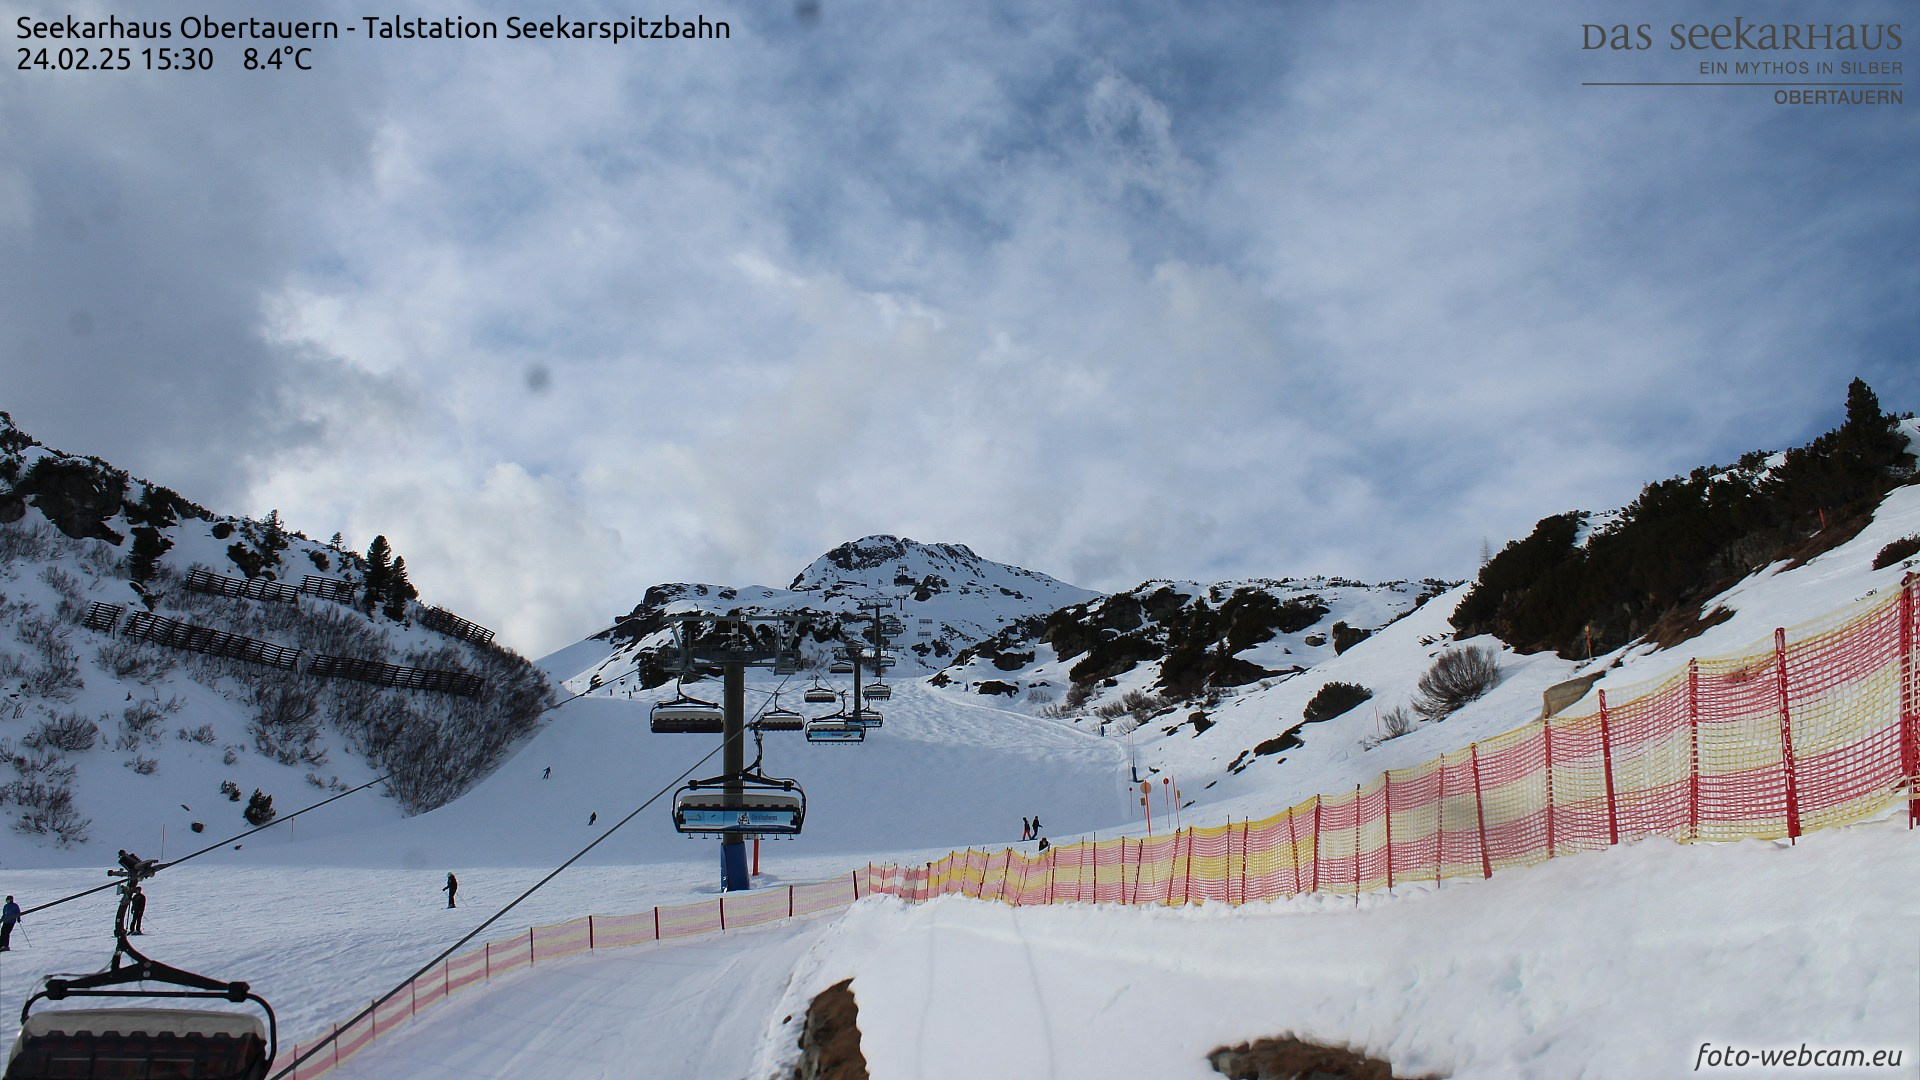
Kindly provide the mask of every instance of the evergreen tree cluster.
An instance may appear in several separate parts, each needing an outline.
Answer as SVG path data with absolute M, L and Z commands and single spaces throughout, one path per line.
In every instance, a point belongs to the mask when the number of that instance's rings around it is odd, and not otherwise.
M 377 535 L 371 543 L 366 556 L 363 581 L 362 609 L 370 616 L 377 610 L 393 621 L 405 621 L 408 602 L 417 598 L 418 592 L 409 582 L 404 557 L 393 557 L 390 545 L 384 535 Z
M 1588 515 L 1577 511 L 1543 518 L 1526 538 L 1512 542 L 1487 562 L 1451 620 L 1463 636 L 1490 632 L 1523 652 L 1551 649 L 1569 658 L 1593 652 L 1608 651 L 1649 633 L 1665 618 L 1692 622 L 1701 603 L 1741 578 L 1783 557 L 1807 558 L 1846 541 L 1859 531 L 1887 491 L 1913 480 L 1913 460 L 1895 417 L 1883 413 L 1877 395 L 1857 378 L 1848 387 L 1845 422 L 1806 445 L 1788 451 L 1770 469 L 1766 452 L 1748 453 L 1732 468 L 1698 468 L 1688 475 L 1652 483 L 1617 518 L 1580 540 Z

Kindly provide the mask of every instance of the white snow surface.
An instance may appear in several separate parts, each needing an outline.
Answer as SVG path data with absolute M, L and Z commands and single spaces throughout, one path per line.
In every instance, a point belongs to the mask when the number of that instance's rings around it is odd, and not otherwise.
M 1402 1074 L 1465 1077 L 1648 1077 L 1693 1074 L 1699 1047 L 1899 1050 L 1898 1069 L 1701 1069 L 1702 1075 L 1920 1076 L 1920 839 L 1895 818 L 1781 844 L 1682 845 L 1656 839 L 1437 889 L 1403 887 L 1393 895 L 1170 910 L 1065 905 L 1033 910 L 951 899 L 914 907 L 884 897 L 795 923 L 546 963 L 465 992 L 373 1046 L 342 1075 L 361 1077 L 753 1077 L 785 1075 L 806 1001 L 821 988 L 851 976 L 873 1077 L 1207 1077 L 1213 1047 L 1287 1032 L 1388 1057 Z M 491 776 L 446 808 L 400 820 L 386 801 L 360 794 L 159 875 L 142 945 L 154 958 L 224 979 L 248 979 L 277 1006 L 286 1039 L 310 1037 L 387 990 L 685 772 L 717 773 L 716 738 L 648 733 L 644 695 L 611 689 L 565 704 Z M 1019 817 L 1040 813 L 1053 840 L 1140 831 L 1126 738 L 1107 738 L 901 677 L 882 728 L 863 746 L 808 746 L 797 733 L 768 735 L 766 770 L 800 779 L 810 796 L 805 836 L 762 848 L 759 888 L 840 876 L 869 861 L 919 863 L 964 846 L 998 847 L 1016 839 Z M 1445 619 L 1458 593 L 1443 596 L 1303 675 L 1220 702 L 1207 733 L 1136 731 L 1133 761 L 1183 782 L 1188 826 L 1268 813 L 1532 720 L 1543 688 L 1588 665 L 1503 652 L 1503 684 L 1443 722 L 1375 746 L 1373 708 L 1402 702 L 1435 653 L 1454 644 Z M 1898 489 L 1861 536 L 1798 569 L 1772 568 L 1720 598 L 1735 617 L 1678 649 L 1595 658 L 1622 690 L 1672 672 L 1690 656 L 1728 653 L 1897 586 L 1908 565 L 1871 570 L 1872 555 L 1893 538 L 1920 531 L 1920 487 Z M 658 801 L 480 937 L 484 940 L 590 913 L 619 914 L 716 895 L 716 847 L 674 836 Z M 156 805 L 145 776 L 110 784 L 103 772 L 86 809 L 117 831 L 72 854 L 17 835 L 0 836 L 0 887 L 28 908 L 106 881 L 98 849 L 122 843 L 149 854 L 172 807 Z M 15 1009 L 44 974 L 98 969 L 109 954 L 110 892 L 29 915 L 0 964 L 0 1012 Z M 1222 775 L 1234 753 L 1294 725 L 1315 688 L 1336 677 L 1375 689 L 1367 706 L 1301 730 L 1302 745 Z M 438 890 L 448 870 L 460 874 L 462 907 L 448 911 Z

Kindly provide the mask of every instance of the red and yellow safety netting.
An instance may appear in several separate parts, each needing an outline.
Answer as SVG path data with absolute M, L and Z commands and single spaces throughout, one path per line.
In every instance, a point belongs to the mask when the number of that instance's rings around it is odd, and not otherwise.
M 1876 815 L 1900 799 L 1910 800 L 1909 823 L 1920 818 L 1920 803 L 1913 803 L 1920 739 L 1915 681 L 1916 577 L 1909 575 L 1898 594 L 1797 628 L 1741 655 L 1696 660 L 1662 681 L 1600 695 L 1593 713 L 1548 718 L 1337 793 L 1318 795 L 1270 817 L 1152 837 L 1088 841 L 1035 853 L 967 850 L 921 866 L 871 866 L 872 890 L 915 900 L 955 894 L 1022 905 L 1078 901 L 1160 904 L 1261 900 L 1304 893 L 1358 894 L 1408 882 L 1477 875 L 1657 834 L 1684 841 L 1790 837 Z

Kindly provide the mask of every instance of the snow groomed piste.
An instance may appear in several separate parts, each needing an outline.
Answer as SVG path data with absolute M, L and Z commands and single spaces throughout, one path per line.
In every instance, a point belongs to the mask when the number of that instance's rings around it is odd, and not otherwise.
M 1698 661 L 1622 701 L 1601 694 L 1593 712 L 1548 718 L 1332 796 L 1318 796 L 1265 819 L 1148 837 L 1085 841 L 1034 854 L 1013 850 L 956 852 L 920 867 L 870 866 L 830 881 L 790 886 L 619 917 L 589 917 L 500 938 L 404 985 L 364 1018 L 300 1043 L 283 1061 L 320 1047 L 291 1077 L 320 1077 L 453 992 L 549 960 L 597 949 L 691 937 L 841 908 L 873 892 L 915 901 L 955 895 L 1022 905 L 1086 902 L 1178 906 L 1213 901 L 1232 905 L 1311 893 L 1357 896 L 1403 884 L 1492 876 L 1493 872 L 1658 835 L 1680 840 L 1779 839 L 1862 821 L 1907 800 L 1909 828 L 1920 818 L 1913 786 L 1920 764 L 1920 689 L 1916 688 L 1920 579 L 1909 573 L 1897 594 L 1776 633 L 1770 647 Z

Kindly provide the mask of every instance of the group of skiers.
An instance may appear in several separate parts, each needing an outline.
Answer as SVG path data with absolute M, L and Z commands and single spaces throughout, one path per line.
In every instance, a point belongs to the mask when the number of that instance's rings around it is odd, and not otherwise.
M 1049 842 L 1042 834 L 1042 827 L 1040 819 L 1036 815 L 1030 819 L 1023 816 L 1023 828 L 1022 841 L 1039 839 L 1039 850 L 1046 850 L 1051 846 Z

